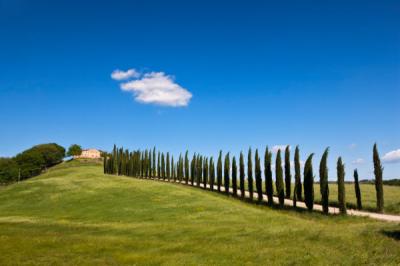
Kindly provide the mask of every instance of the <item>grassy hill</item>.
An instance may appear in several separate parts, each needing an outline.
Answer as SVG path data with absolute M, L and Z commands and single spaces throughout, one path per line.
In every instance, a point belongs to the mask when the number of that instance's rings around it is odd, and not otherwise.
M 245 203 L 226 196 L 176 184 L 104 175 L 100 164 L 94 163 L 70 162 L 56 166 L 43 175 L 0 189 L 0 265 L 31 264 L 75 265 L 160 264 L 203 265 L 218 264 L 235 265 L 285 264 L 389 264 L 398 265 L 400 261 L 400 225 L 375 221 L 367 218 L 345 217 L 327 217 L 317 213 L 297 212 L 290 210 L 277 210 Z

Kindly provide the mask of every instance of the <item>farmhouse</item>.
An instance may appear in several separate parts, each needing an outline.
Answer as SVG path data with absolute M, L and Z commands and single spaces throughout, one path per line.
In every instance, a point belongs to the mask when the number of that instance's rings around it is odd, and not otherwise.
M 76 158 L 89 158 L 93 159 L 100 158 L 101 156 L 101 152 L 99 150 L 95 149 L 85 149 L 84 151 L 83 149 L 81 155 L 73 157 Z

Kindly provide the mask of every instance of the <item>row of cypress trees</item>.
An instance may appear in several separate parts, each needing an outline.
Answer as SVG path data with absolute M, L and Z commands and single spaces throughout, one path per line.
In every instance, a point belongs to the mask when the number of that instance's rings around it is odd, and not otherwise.
M 262 202 L 265 194 L 269 206 L 274 204 L 273 195 L 277 195 L 280 207 L 284 205 L 284 200 L 292 198 L 295 208 L 298 201 L 303 201 L 309 210 L 313 210 L 314 204 L 314 175 L 312 161 L 314 154 L 310 154 L 305 163 L 303 173 L 303 184 L 301 178 L 299 147 L 295 147 L 294 162 L 294 182 L 293 197 L 291 188 L 292 182 L 289 145 L 285 148 L 284 161 L 284 170 L 282 166 L 281 149 L 277 153 L 275 163 L 275 192 L 274 189 L 272 167 L 272 153 L 267 146 L 264 156 L 264 181 L 262 177 L 261 160 L 258 149 L 255 150 L 254 163 L 255 163 L 253 180 L 253 160 L 251 147 L 248 151 L 247 166 L 247 176 L 245 176 L 245 165 L 244 156 L 241 151 L 239 158 L 239 171 L 237 166 L 236 157 L 232 156 L 232 165 L 229 152 L 223 157 L 222 151 L 219 152 L 216 168 L 213 157 L 209 158 L 200 154 L 194 154 L 190 161 L 189 152 L 185 152 L 183 157 L 181 153 L 176 161 L 170 153 L 157 152 L 155 148 L 142 151 L 138 150 L 130 152 L 128 149 L 118 148 L 114 145 L 113 151 L 104 156 L 104 173 L 129 176 L 141 178 L 159 179 L 183 183 L 212 190 L 216 188 L 219 193 L 223 187 L 225 193 L 237 196 L 240 190 L 240 197 L 253 199 L 255 192 L 258 202 Z M 326 148 L 322 156 L 319 167 L 319 181 L 322 207 L 324 213 L 329 213 L 329 194 L 327 161 L 330 148 Z M 382 168 L 377 148 L 375 143 L 373 150 L 373 155 L 377 201 L 377 212 L 383 212 L 383 203 Z M 337 163 L 338 206 L 341 213 L 346 214 L 345 177 L 345 167 L 340 156 Z M 354 169 L 354 182 L 358 209 L 362 209 L 361 195 L 357 169 Z M 239 173 L 239 181 L 237 175 Z

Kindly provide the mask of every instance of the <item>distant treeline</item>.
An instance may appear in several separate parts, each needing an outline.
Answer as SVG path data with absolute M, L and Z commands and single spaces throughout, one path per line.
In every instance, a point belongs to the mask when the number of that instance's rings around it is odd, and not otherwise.
M 15 182 L 29 178 L 38 175 L 45 169 L 61 162 L 65 156 L 65 148 L 55 143 L 50 143 L 48 144 L 43 144 L 37 145 L 18 154 L 14 157 L 10 158 L 0 158 L 0 183 L 10 183 Z
M 177 160 L 168 152 L 162 152 L 151 149 L 131 151 L 122 148 L 118 148 L 114 145 L 113 152 L 104 155 L 104 173 L 130 176 L 139 178 L 158 179 L 188 184 L 206 189 L 215 190 L 231 195 L 245 198 L 246 193 L 251 201 L 255 196 L 257 201 L 262 202 L 265 194 L 269 205 L 274 205 L 273 195 L 277 195 L 279 202 L 279 206 L 283 206 L 285 198 L 289 199 L 293 197 L 293 205 L 296 206 L 296 201 L 303 201 L 309 210 L 313 210 L 314 202 L 314 175 L 312 158 L 314 154 L 310 154 L 306 160 L 302 174 L 300 168 L 299 146 L 296 147 L 294 157 L 294 191 L 291 197 L 292 174 L 290 148 L 286 147 L 282 161 L 281 149 L 277 152 L 275 160 L 275 181 L 273 181 L 273 170 L 272 152 L 266 147 L 264 155 L 263 170 L 261 164 L 261 156 L 256 148 L 253 158 L 252 150 L 248 149 L 246 166 L 243 151 L 239 154 L 239 161 L 229 153 L 223 155 L 221 150 L 215 164 L 214 158 L 194 153 L 191 159 L 187 150 L 184 155 L 180 154 Z M 327 160 L 329 152 L 328 147 L 324 152 L 319 165 L 319 182 L 321 197 L 321 203 L 324 213 L 329 213 L 329 193 Z M 376 210 L 382 213 L 384 204 L 383 199 L 383 187 L 382 176 L 383 168 L 381 164 L 376 144 L 373 148 L 373 156 L 377 205 Z M 342 214 L 346 213 L 345 173 L 344 164 L 339 156 L 337 163 L 338 206 Z M 362 202 L 357 169 L 354 169 L 353 175 L 354 179 L 354 187 L 357 199 L 357 208 L 362 210 Z M 264 171 L 264 178 L 261 176 Z
M 383 180 L 383 184 L 385 185 L 392 186 L 400 186 L 400 179 L 389 179 L 387 180 Z M 369 180 L 363 179 L 365 180 L 360 180 L 360 183 L 367 184 L 373 184 L 376 182 L 373 180 Z

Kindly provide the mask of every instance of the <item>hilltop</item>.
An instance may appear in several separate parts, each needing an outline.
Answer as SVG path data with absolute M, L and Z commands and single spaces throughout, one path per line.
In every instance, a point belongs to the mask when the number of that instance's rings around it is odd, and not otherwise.
M 253 204 L 248 204 L 227 196 L 181 185 L 103 174 L 101 163 L 73 161 L 54 166 L 43 175 L 0 189 L 0 264 L 125 264 L 230 264 L 327 264 L 400 264 L 400 253 L 399 228 L 397 224 L 380 222 L 365 218 L 334 216 L 328 217 L 318 213 L 298 212 L 291 210 L 277 210 Z

